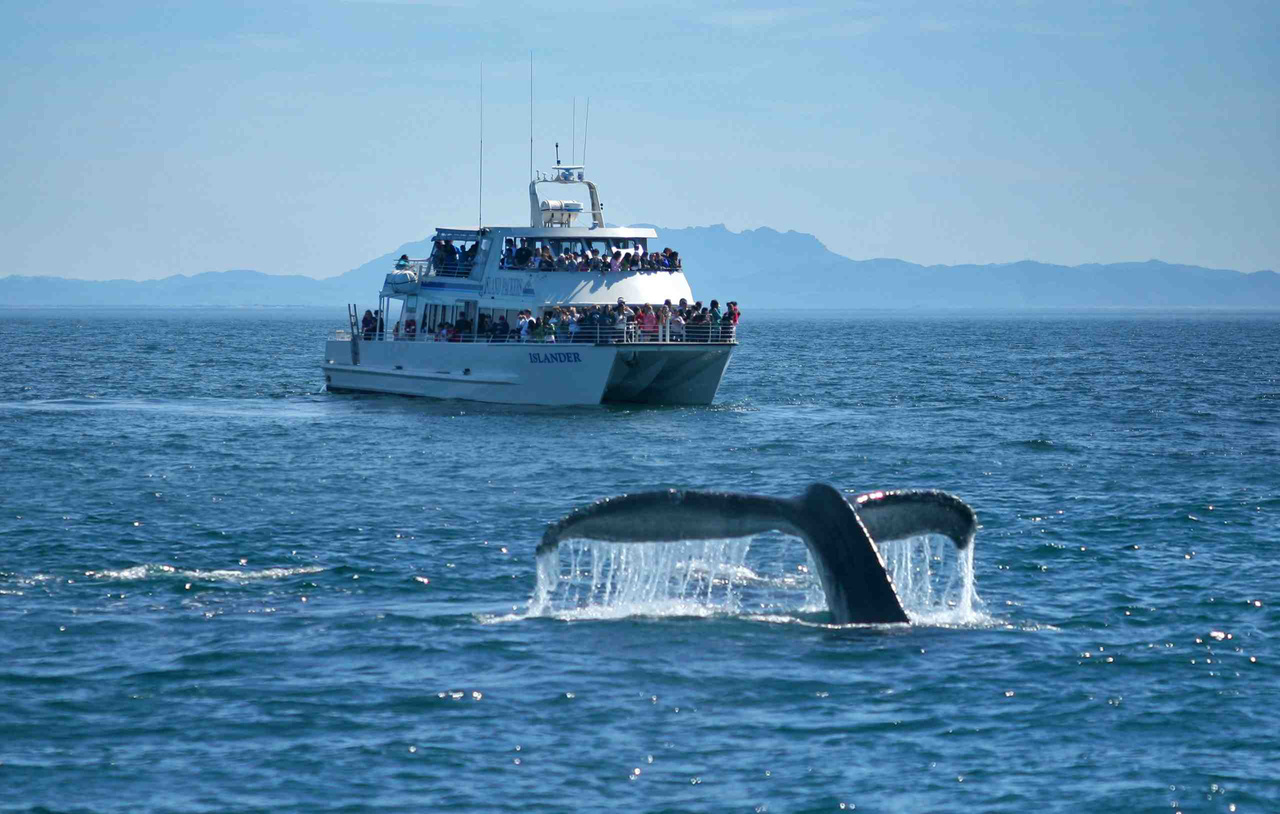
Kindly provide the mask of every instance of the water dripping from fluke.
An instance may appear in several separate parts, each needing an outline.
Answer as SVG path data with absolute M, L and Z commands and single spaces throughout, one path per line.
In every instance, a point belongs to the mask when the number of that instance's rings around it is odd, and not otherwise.
M 989 623 L 975 588 L 973 543 L 978 525 L 974 511 L 959 498 L 936 490 L 894 490 L 845 495 L 825 484 L 815 484 L 797 498 L 683 490 L 657 491 L 605 499 L 577 510 L 549 525 L 537 550 L 537 577 L 525 617 L 547 617 L 567 620 L 687 616 L 741 616 L 768 621 L 803 621 L 826 610 L 832 624 L 899 624 L 967 626 Z

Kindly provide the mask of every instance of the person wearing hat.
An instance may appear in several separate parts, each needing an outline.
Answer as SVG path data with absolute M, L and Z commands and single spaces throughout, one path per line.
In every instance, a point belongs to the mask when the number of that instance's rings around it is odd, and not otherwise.
M 628 310 L 625 304 L 620 298 L 617 306 L 615 306 L 615 312 L 613 316 L 614 338 L 616 342 L 621 342 L 626 341 L 628 318 Z

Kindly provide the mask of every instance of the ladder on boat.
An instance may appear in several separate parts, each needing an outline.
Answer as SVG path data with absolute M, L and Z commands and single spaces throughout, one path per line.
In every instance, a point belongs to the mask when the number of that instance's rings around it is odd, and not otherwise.
M 353 304 L 348 304 L 348 313 L 350 326 L 351 360 L 353 365 L 360 365 L 360 347 L 359 342 L 361 334 L 361 327 L 359 321 L 358 307 Z

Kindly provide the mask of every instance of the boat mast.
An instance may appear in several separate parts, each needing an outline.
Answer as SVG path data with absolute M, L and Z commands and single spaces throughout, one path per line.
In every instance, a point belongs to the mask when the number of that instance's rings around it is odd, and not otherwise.
M 533 53 L 531 49 L 530 54 L 530 140 L 529 163 L 529 175 L 531 182 L 534 178 L 533 163 L 533 133 L 534 111 L 534 97 L 533 93 L 534 87 L 533 60 Z

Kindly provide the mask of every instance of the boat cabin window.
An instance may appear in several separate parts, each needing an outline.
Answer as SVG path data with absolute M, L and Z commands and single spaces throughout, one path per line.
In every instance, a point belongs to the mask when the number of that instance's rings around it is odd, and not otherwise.
M 475 327 L 476 311 L 475 304 L 462 301 L 450 305 L 431 303 L 425 303 L 421 311 L 417 324 L 418 333 L 432 334 L 437 332 L 445 322 L 455 327 L 461 322 L 466 326 L 470 326 L 464 333 L 474 333 Z
M 442 230 L 437 232 L 433 239 L 431 259 L 437 274 L 444 276 L 466 276 L 465 272 L 459 275 L 459 270 L 468 271 L 472 268 L 482 266 L 486 263 L 492 242 L 490 238 L 474 231 L 450 230 Z
M 544 248 L 548 248 L 554 257 L 569 252 L 581 254 L 596 250 L 602 255 L 611 255 L 614 250 L 629 251 L 645 251 L 645 240 L 636 238 L 585 239 L 532 238 L 527 240 L 529 246 L 537 255 Z

